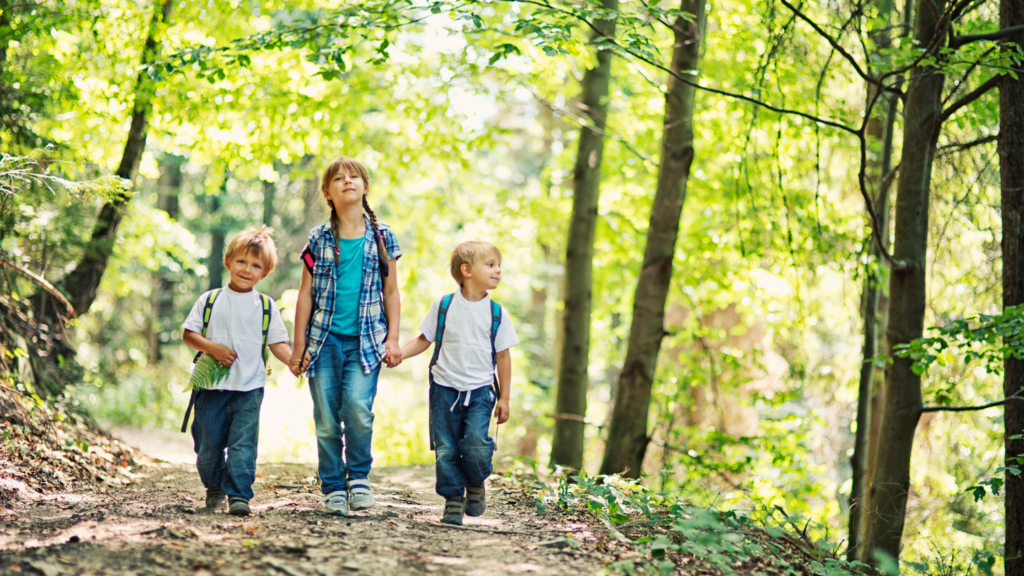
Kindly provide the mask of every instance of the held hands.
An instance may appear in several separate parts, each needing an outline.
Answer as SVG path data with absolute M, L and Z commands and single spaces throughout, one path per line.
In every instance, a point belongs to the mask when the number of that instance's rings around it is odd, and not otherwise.
M 311 359 L 310 353 L 299 348 L 296 348 L 293 352 L 289 360 L 288 365 L 290 370 L 295 376 L 299 376 L 305 372 Z
M 508 421 L 510 414 L 510 410 L 509 399 L 503 399 L 499 398 L 495 405 L 494 415 L 497 419 L 497 425 L 503 424 Z
M 234 362 L 237 358 L 236 352 L 226 346 L 215 343 L 207 353 L 212 356 L 225 367 L 231 367 Z
M 403 359 L 403 351 L 399 345 L 397 339 L 389 339 L 385 341 L 385 353 L 384 362 L 389 368 L 393 368 L 399 365 Z

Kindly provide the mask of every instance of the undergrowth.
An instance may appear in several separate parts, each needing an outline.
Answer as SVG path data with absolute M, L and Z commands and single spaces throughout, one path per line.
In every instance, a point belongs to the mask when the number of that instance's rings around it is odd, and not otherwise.
M 600 476 L 556 474 L 551 480 L 544 481 L 532 466 L 532 470 L 518 469 L 508 475 L 534 500 L 539 515 L 557 511 L 570 514 L 584 514 L 604 525 L 611 537 L 637 552 L 609 564 L 606 569 L 609 574 L 710 574 L 729 576 L 756 574 L 796 576 L 854 576 L 865 572 L 869 566 L 859 562 L 850 562 L 838 556 L 838 546 L 824 541 L 812 541 L 791 516 L 775 525 L 734 510 L 723 511 L 690 505 L 676 492 L 652 492 L 640 482 L 613 475 Z M 898 568 L 895 559 L 883 556 L 876 558 L 880 574 L 898 574 Z

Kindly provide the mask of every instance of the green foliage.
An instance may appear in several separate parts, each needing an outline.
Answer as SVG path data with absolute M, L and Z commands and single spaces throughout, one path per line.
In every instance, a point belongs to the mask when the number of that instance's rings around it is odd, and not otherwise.
M 980 314 L 962 319 L 955 320 L 944 326 L 929 328 L 939 336 L 916 339 L 908 344 L 901 344 L 896 347 L 896 356 L 914 359 L 913 371 L 919 375 L 923 374 L 935 363 L 944 366 L 953 361 L 952 351 L 962 355 L 964 365 L 978 361 L 989 374 L 1002 374 L 1004 360 L 1009 357 L 1024 359 L 1024 306 L 1010 306 L 1002 314 L 994 315 Z M 941 398 L 948 399 L 948 395 Z
M 559 476 L 553 485 L 544 483 L 534 473 L 526 483 L 528 491 L 534 495 L 540 515 L 552 507 L 567 512 L 585 511 L 602 523 L 616 539 L 635 548 L 640 554 L 640 560 L 621 560 L 609 567 L 622 574 L 633 574 L 637 569 L 648 567 L 665 574 L 672 574 L 682 561 L 690 570 L 695 565 L 726 575 L 745 573 L 742 569 L 753 567 L 787 573 L 809 573 L 826 576 L 855 575 L 865 568 L 863 564 L 842 560 L 817 545 L 809 545 L 798 532 L 791 532 L 788 525 L 761 525 L 748 515 L 733 510 L 722 512 L 692 505 L 675 493 L 650 491 L 643 484 L 613 476 Z
M 188 383 L 188 389 L 195 391 L 213 388 L 217 383 L 227 378 L 230 373 L 230 367 L 225 366 L 210 355 L 203 354 L 196 363 L 194 367 Z

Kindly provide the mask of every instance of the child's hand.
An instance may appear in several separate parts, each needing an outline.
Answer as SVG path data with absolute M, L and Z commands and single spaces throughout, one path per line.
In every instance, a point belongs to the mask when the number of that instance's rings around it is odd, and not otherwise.
M 290 371 L 296 376 L 298 376 L 304 373 L 311 359 L 311 354 L 307 351 L 304 352 L 300 349 L 296 348 L 293 352 L 288 363 Z
M 496 402 L 494 415 L 497 419 L 498 425 L 503 424 L 508 421 L 510 414 L 510 407 L 508 399 L 500 399 Z
M 237 358 L 236 352 L 225 346 L 217 344 L 215 344 L 207 353 L 214 357 L 219 362 L 226 367 L 230 367 Z
M 397 341 L 389 340 L 385 342 L 385 356 L 384 361 L 389 368 L 393 368 L 399 365 L 403 359 L 403 353 Z

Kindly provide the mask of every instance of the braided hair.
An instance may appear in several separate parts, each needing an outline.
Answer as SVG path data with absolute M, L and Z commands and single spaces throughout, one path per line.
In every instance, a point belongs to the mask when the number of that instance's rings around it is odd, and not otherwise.
M 327 199 L 331 214 L 331 225 L 336 244 L 335 248 L 335 261 L 337 265 L 339 259 L 338 246 L 340 239 L 338 228 L 339 219 L 335 207 L 327 194 L 330 184 L 339 171 L 343 169 L 349 172 L 358 174 L 363 181 L 367 192 L 369 188 L 369 177 L 366 168 L 355 159 L 342 156 L 333 160 L 324 172 L 321 183 L 321 191 Z M 376 215 L 368 203 L 365 193 L 362 198 L 362 204 L 364 211 L 369 217 L 377 248 L 379 269 L 382 278 L 388 276 L 388 267 L 389 255 L 385 245 L 383 236 L 380 231 Z

